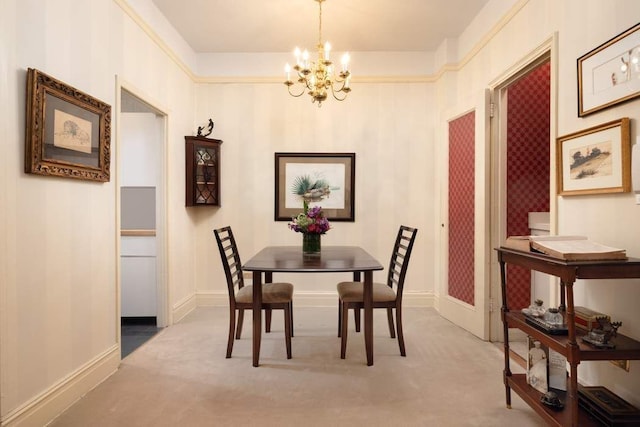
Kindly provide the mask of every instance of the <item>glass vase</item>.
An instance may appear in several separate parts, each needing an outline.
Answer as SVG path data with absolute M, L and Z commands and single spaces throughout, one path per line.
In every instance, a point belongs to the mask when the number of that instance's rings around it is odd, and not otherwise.
M 306 232 L 303 236 L 302 250 L 304 255 L 319 255 L 321 250 L 321 234 L 306 234 Z

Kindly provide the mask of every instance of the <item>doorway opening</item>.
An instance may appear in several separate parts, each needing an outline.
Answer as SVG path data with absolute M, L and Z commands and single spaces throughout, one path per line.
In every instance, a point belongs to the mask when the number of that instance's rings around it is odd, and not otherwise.
M 125 357 L 153 336 L 163 327 L 168 325 L 166 269 L 166 206 L 165 202 L 166 162 L 166 114 L 134 92 L 120 84 L 119 89 L 118 145 L 117 214 L 120 232 L 118 250 L 119 300 L 119 316 L 118 327 L 121 349 L 121 358 Z
M 510 235 L 525 235 L 549 233 L 555 216 L 555 205 L 552 198 L 555 181 L 552 173 L 554 166 L 553 153 L 555 129 L 555 62 L 551 59 L 555 37 L 523 60 L 523 64 L 501 78 L 491 89 L 492 116 L 491 127 L 492 155 L 491 200 L 491 247 L 499 247 Z M 507 271 L 510 287 L 508 306 L 510 310 L 525 308 L 536 298 L 544 299 L 545 304 L 554 302 L 548 277 L 533 277 L 528 270 L 514 268 Z M 502 305 L 499 268 L 496 255 L 492 253 L 491 274 L 491 305 L 498 308 Z M 514 330 L 509 330 L 510 347 L 516 359 L 527 353 L 526 337 Z M 504 336 L 499 308 L 491 312 L 490 327 L 491 342 L 503 342 Z

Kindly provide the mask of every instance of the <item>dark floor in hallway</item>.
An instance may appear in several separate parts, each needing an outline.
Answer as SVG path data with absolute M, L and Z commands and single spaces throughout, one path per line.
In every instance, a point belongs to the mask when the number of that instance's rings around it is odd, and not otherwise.
M 121 320 L 121 358 L 123 359 L 151 338 L 161 329 L 156 326 L 156 317 L 123 317 Z

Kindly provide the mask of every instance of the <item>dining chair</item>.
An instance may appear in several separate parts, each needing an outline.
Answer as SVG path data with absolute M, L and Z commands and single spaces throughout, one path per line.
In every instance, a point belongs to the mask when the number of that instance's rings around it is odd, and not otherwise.
M 387 277 L 387 283 L 373 283 L 373 308 L 386 308 L 391 338 L 396 338 L 396 331 L 393 318 L 393 309 L 395 309 L 398 342 L 401 356 L 406 356 L 402 324 L 402 301 L 404 282 L 412 250 L 418 229 L 401 225 L 396 238 L 391 257 Z M 358 281 L 340 282 L 337 286 L 339 301 L 339 330 L 338 334 L 341 339 L 341 359 L 345 358 L 346 354 L 348 319 L 348 310 L 353 308 L 356 327 L 356 331 L 359 331 L 360 311 L 364 307 L 363 288 L 363 283 Z
M 235 339 L 240 339 L 243 325 L 244 310 L 253 310 L 253 285 L 245 285 L 242 269 L 242 265 L 237 245 L 231 227 L 227 226 L 214 231 L 220 253 L 228 287 L 230 316 L 228 343 L 227 347 L 226 358 L 230 358 L 232 353 L 235 332 Z M 291 359 L 291 339 L 293 332 L 292 303 L 293 287 L 291 283 L 280 282 L 278 283 L 263 283 L 262 288 L 262 305 L 261 309 L 265 311 L 265 326 L 266 332 L 270 332 L 271 310 L 276 309 L 282 309 L 284 313 L 285 338 L 287 359 Z M 238 314 L 236 325 L 236 310 Z

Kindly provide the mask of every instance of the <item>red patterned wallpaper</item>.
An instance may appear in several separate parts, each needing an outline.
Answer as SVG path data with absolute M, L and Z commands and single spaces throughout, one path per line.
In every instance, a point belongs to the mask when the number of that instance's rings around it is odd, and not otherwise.
M 550 96 L 550 65 L 548 61 L 508 88 L 507 137 L 507 235 L 530 235 L 528 225 L 528 212 L 541 212 L 549 210 L 549 184 Z M 530 306 L 530 271 L 519 267 L 508 266 L 507 274 L 510 286 L 508 305 L 511 310 Z
M 475 170 L 475 112 L 471 112 L 449 123 L 449 241 L 448 294 L 453 297 L 474 306 L 474 214 L 475 210 L 474 201 L 475 188 L 474 184 Z

